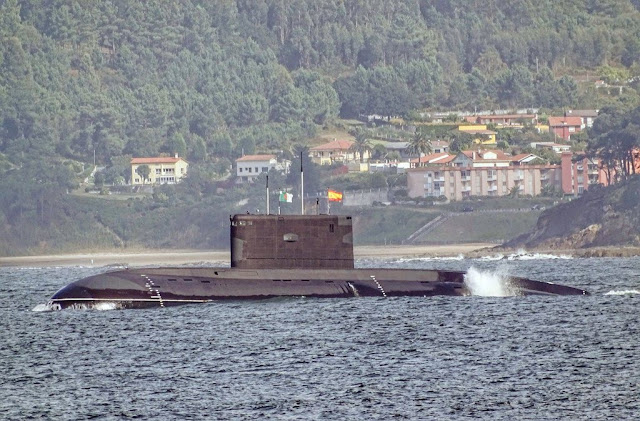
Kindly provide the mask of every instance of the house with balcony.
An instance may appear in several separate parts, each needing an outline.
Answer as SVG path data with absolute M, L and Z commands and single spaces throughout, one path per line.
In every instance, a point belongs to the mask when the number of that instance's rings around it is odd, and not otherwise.
M 579 117 L 582 123 L 581 128 L 583 129 L 592 127 L 594 121 L 599 114 L 599 110 L 594 109 L 592 110 L 570 110 L 566 111 L 565 116 L 570 117 Z
M 474 115 L 465 117 L 465 120 L 470 123 L 486 125 L 491 124 L 498 126 L 514 127 L 512 126 L 520 127 L 527 124 L 532 125 L 537 125 L 537 114 L 497 114 L 495 115 Z
M 451 166 L 462 167 L 500 167 L 509 166 L 511 163 L 511 157 L 507 155 L 501 150 L 466 150 L 459 153 L 455 157 L 451 162 Z
M 425 155 L 418 158 L 411 159 L 409 162 L 410 163 L 409 168 L 423 167 L 425 166 L 438 165 L 442 166 L 444 165 L 448 165 L 454 160 L 456 156 L 448 153 L 432 153 L 434 154 Z
M 561 138 L 566 141 L 570 140 L 572 135 L 579 133 L 582 129 L 582 118 L 575 116 L 564 116 L 560 117 L 549 117 L 549 128 L 550 132 L 555 134 L 557 137 Z
M 357 152 L 351 149 L 354 142 L 347 140 L 341 140 L 335 139 L 332 141 L 309 149 L 311 160 L 318 165 L 329 165 L 335 163 L 344 163 L 346 164 L 353 161 L 360 161 L 360 154 Z M 370 151 L 364 151 L 362 158 L 363 161 L 368 161 L 370 158 Z
M 461 125 L 458 127 L 458 131 L 466 133 L 472 136 L 475 144 L 484 145 L 496 145 L 496 136 L 497 132 L 487 129 L 486 125 Z
M 248 182 L 252 182 L 259 176 L 264 173 L 268 173 L 272 168 L 284 174 L 288 174 L 290 168 L 291 162 L 287 160 L 280 162 L 277 159 L 276 155 L 270 154 L 258 154 L 256 155 L 244 155 L 236 160 L 236 175 L 238 183 Z
M 187 174 L 189 164 L 186 160 L 176 155 L 173 157 L 144 157 L 132 158 L 130 162 L 131 170 L 131 185 L 175 184 L 181 181 Z M 139 167 L 146 165 L 149 169 L 149 173 L 147 177 L 143 179 L 143 176 L 140 174 Z

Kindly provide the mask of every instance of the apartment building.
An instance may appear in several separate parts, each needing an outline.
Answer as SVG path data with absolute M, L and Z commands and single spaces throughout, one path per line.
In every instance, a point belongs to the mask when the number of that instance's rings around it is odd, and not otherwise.
M 470 196 L 508 196 L 516 187 L 518 193 L 524 195 L 539 195 L 546 186 L 550 185 L 557 189 L 561 187 L 561 170 L 559 165 L 534 165 L 520 166 L 511 165 L 507 166 L 479 167 L 428 167 L 413 169 L 407 172 L 408 193 L 409 197 L 433 197 L 444 196 L 451 200 L 461 200 Z
M 573 154 L 570 152 L 563 152 L 561 155 L 562 179 L 562 190 L 565 195 L 581 195 L 584 191 L 588 190 L 589 186 L 596 184 L 607 185 L 606 177 L 597 159 L 585 158 L 573 163 Z

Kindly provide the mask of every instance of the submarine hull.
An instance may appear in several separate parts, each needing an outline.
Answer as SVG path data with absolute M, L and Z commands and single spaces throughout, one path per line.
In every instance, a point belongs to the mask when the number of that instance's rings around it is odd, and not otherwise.
M 50 304 L 61 309 L 72 307 L 91 307 L 101 303 L 110 303 L 120 308 L 140 308 L 159 307 L 224 300 L 264 299 L 278 297 L 342 298 L 353 297 L 430 296 L 442 295 L 449 296 L 462 296 L 471 294 L 464 282 L 464 272 L 450 271 L 400 269 L 330 269 L 308 270 L 295 269 L 251 270 L 228 268 L 148 268 L 115 271 L 88 277 L 72 283 L 58 291 L 50 300 Z M 549 295 L 585 295 L 586 291 L 570 287 L 521 278 L 511 278 L 507 281 L 516 295 L 544 294 Z
M 91 307 L 102 304 L 124 308 L 164 307 L 173 305 L 223 300 L 261 299 L 277 297 L 311 297 L 320 298 L 461 295 L 472 294 L 465 283 L 464 272 L 431 270 L 354 268 L 353 247 L 353 219 L 349 216 L 321 215 L 236 215 L 230 218 L 230 234 L 231 268 L 139 268 L 108 272 L 79 280 L 61 289 L 52 297 L 50 304 L 56 308 Z M 521 278 L 511 278 L 506 281 L 514 295 L 544 294 L 559 295 L 582 295 L 587 293 L 579 289 Z

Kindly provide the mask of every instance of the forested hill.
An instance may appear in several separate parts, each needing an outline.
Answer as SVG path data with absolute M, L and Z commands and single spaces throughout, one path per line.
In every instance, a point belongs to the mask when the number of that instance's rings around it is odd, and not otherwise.
M 34 159 L 58 157 L 88 162 L 110 165 L 121 156 L 178 153 L 193 161 L 236 157 L 242 152 L 287 149 L 292 141 L 301 142 L 338 115 L 351 116 L 363 112 L 391 115 L 404 114 L 414 109 L 454 107 L 591 106 L 588 95 L 581 96 L 573 78 L 565 75 L 587 70 L 627 76 L 636 75 L 640 48 L 639 0 L 511 0 L 507 1 L 431 0 L 217 0 L 150 1 L 128 0 L 0 0 L 0 169 L 14 168 Z

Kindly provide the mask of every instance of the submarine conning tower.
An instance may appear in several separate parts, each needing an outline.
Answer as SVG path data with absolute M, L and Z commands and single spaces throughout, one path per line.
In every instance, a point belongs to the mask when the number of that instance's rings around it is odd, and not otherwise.
M 335 215 L 262 215 L 238 214 L 230 218 L 231 222 L 230 231 L 231 267 L 245 269 L 354 269 L 352 221 L 351 216 Z

